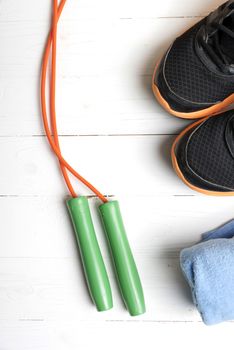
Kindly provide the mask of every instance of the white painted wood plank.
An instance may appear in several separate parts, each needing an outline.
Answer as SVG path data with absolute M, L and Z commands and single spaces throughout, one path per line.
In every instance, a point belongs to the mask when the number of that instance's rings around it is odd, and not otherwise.
M 190 189 L 177 177 L 172 168 L 170 157 L 170 149 L 174 136 L 119 136 L 106 137 L 102 136 L 92 137 L 61 137 L 61 145 L 64 157 L 69 161 L 72 166 L 103 192 L 108 195 L 136 194 L 141 195 L 161 195 L 165 194 L 184 195 L 200 195 Z M 0 141 L 1 157 L 2 166 L 0 174 L 0 195 L 64 195 L 67 191 L 62 179 L 58 166 L 45 137 L 1 137 Z M 75 182 L 75 187 L 80 193 L 89 194 L 91 193 L 78 182 Z
M 232 346 L 231 337 L 233 333 L 233 323 L 208 328 L 199 323 L 160 323 L 160 324 L 144 322 L 120 322 L 116 323 L 110 322 L 80 322 L 73 312 L 72 318 L 70 319 L 63 315 L 59 315 L 58 320 L 39 322 L 12 322 L 10 327 L 6 322 L 1 328 L 4 332 L 1 342 L 3 348 L 11 350 L 19 349 L 42 350 L 75 350 L 80 349 L 84 350 L 96 348 L 106 350 L 110 349 L 110 347 L 114 350 L 133 348 L 139 350 L 146 348 L 150 350 L 154 350 L 156 346 L 167 350 L 171 349 L 179 344 L 180 349 L 187 350 L 189 345 L 190 350 L 196 350 L 199 348 L 212 346 L 212 349 L 217 350 L 223 347 L 228 350 L 233 350 Z M 12 330 L 15 334 L 12 338 Z
M 171 116 L 162 109 L 156 101 L 151 91 L 151 76 L 146 76 L 139 79 L 139 77 L 133 77 L 129 80 L 122 81 L 117 78 L 97 78 L 64 79 L 61 82 L 61 89 L 59 94 L 61 98 L 58 102 L 58 126 L 60 135 L 83 135 L 156 134 L 176 134 L 180 128 L 187 126 L 188 122 Z M 21 88 L 22 81 L 15 80 L 11 83 L 6 78 L 2 92 L 0 115 L 1 123 L 0 136 L 25 135 L 40 135 L 44 134 L 38 102 L 38 97 L 36 94 L 36 80 L 31 78 L 25 80 L 25 85 Z M 35 90 L 29 85 L 33 83 Z M 89 86 L 92 80 L 94 86 Z M 29 103 L 21 103 L 26 100 Z
M 110 17 L 115 18 L 138 18 L 167 17 L 200 16 L 208 13 L 223 2 L 219 0 L 208 0 L 205 2 L 201 0 L 183 2 L 185 1 L 180 1 L 170 0 L 158 3 L 153 0 L 147 0 L 143 3 L 132 0 L 121 0 L 116 3 L 111 2 L 107 0 L 100 0 L 98 1 L 92 0 L 87 1 L 83 0 L 78 1 L 74 0 L 68 0 L 64 14 L 64 18 L 78 20 L 86 18 L 106 18 Z M 0 4 L 0 21 L 28 21 L 49 19 L 50 9 L 50 2 L 43 0 L 38 1 L 32 4 L 31 0 L 21 0 L 20 2 L 12 0 L 2 0 Z
M 79 78 L 83 76 L 102 75 L 109 74 L 118 76 L 121 73 L 129 74 L 131 73 L 143 75 L 151 72 L 157 57 L 161 55 L 174 39 L 199 20 L 199 18 L 172 18 L 138 19 L 134 20 L 128 19 L 116 19 L 108 18 L 104 21 L 98 18 L 94 20 L 72 21 L 62 22 L 59 27 L 58 40 L 58 59 L 59 67 L 58 74 L 61 77 L 68 77 Z M 36 77 L 40 66 L 41 56 L 49 29 L 48 24 L 41 22 L 26 22 L 6 23 L 0 22 L 1 33 L 0 38 L 1 44 L 4 49 L 0 58 L 1 72 L 1 78 L 7 77 L 9 78 Z M 153 59 L 154 61 L 149 64 L 146 60 Z M 170 31 L 165 30 L 170 26 Z M 144 53 L 139 56 L 139 52 Z
M 199 240 L 201 233 L 209 230 L 233 218 L 233 198 L 199 196 L 195 197 L 185 196 L 165 196 L 153 195 L 151 196 L 121 196 L 117 198 L 120 202 L 124 218 L 134 250 L 140 256 L 151 258 L 178 258 L 179 251 L 184 247 L 190 245 Z M 73 239 L 72 229 L 63 197 L 57 196 L 19 197 L 0 197 L 1 231 L 0 258 L 10 258 L 15 257 L 24 258 L 76 258 L 76 250 Z M 96 228 L 105 252 L 106 249 L 97 209 L 100 203 L 98 199 L 93 198 L 89 199 Z
M 131 20 L 108 19 L 104 22 L 98 19 L 91 25 L 90 21 L 68 22 L 61 28 L 59 41 L 58 88 L 57 105 L 59 130 L 61 134 L 142 134 L 175 133 L 180 125 L 184 125 L 183 121 L 171 117 L 157 104 L 151 90 L 151 78 L 156 61 L 161 56 L 175 36 L 193 24 L 197 19 L 179 19 Z M 39 100 L 39 76 L 41 55 L 48 29 L 46 25 L 40 22 L 0 23 L 0 44 L 3 53 L 0 57 L 0 118 L 1 122 L 0 135 L 20 135 L 43 134 L 43 129 L 41 123 Z M 171 31 L 164 30 L 170 26 Z

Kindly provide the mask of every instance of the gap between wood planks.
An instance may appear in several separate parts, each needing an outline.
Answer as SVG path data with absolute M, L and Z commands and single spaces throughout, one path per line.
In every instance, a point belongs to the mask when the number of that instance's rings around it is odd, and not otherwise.
M 157 136 L 176 136 L 180 133 L 146 133 L 126 134 L 122 134 L 116 133 L 118 134 L 60 134 L 59 137 L 105 137 L 141 137 L 150 136 L 148 137 Z M 45 138 L 47 137 L 43 134 L 36 134 L 32 135 L 23 134 L 19 135 L 0 135 L 0 138 L 29 138 L 40 137 Z
M 148 19 L 151 20 L 155 20 L 162 19 L 160 20 L 167 19 L 186 19 L 201 18 L 201 19 L 205 17 L 205 15 L 188 15 L 186 16 L 166 16 L 140 17 L 122 17 L 114 18 L 112 19 L 119 20 L 144 20 Z M 11 23 L 22 23 L 20 22 L 29 23 L 36 23 L 34 22 L 41 23 L 48 23 L 48 21 L 46 20 L 36 20 L 38 21 L 28 19 L 10 20 L 2 20 L 1 18 L 0 23 L 0 24 Z M 64 23 L 69 22 L 76 22 L 76 20 L 74 19 L 63 19 L 63 21 Z M 93 19 L 92 16 L 91 18 L 87 18 L 87 20 Z

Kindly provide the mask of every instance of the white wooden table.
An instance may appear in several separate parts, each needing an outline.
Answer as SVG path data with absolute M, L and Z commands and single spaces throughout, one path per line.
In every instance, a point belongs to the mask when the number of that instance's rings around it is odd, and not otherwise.
M 85 176 L 106 194 L 115 196 L 120 200 L 127 231 L 143 282 L 148 313 L 140 317 L 131 318 L 124 308 L 117 287 L 103 233 L 96 214 L 97 198 L 90 198 L 99 239 L 113 289 L 114 308 L 110 311 L 98 314 L 88 298 L 73 232 L 64 202 L 66 198 L 66 189 L 43 132 L 39 102 L 39 80 L 40 62 L 46 36 L 49 28 L 51 0 L 0 0 L 0 138 L 1 165 L 0 180 L 0 350 L 56 350 L 183 349 L 233 349 L 233 322 L 213 327 L 205 327 L 192 303 L 189 290 L 182 276 L 178 262 L 179 250 L 199 240 L 200 234 L 232 218 L 234 214 L 233 198 L 215 198 L 203 196 L 191 191 L 174 174 L 170 161 L 169 150 L 174 137 L 188 123 L 170 116 L 159 107 L 151 92 L 151 75 L 156 61 L 174 38 L 218 5 L 221 1 L 131 0 L 68 0 L 59 29 L 57 110 L 60 138 L 65 157 Z M 91 194 L 77 183 L 75 188 L 85 195 Z

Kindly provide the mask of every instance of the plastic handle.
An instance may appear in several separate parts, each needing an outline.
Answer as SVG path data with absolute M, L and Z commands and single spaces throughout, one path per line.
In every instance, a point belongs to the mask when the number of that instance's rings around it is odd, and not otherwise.
M 137 269 L 126 234 L 121 215 L 119 205 L 117 201 L 112 201 L 101 205 L 99 208 L 111 251 L 123 299 L 128 310 L 131 316 L 136 316 L 145 313 L 145 305 L 143 291 L 141 283 Z
M 98 311 L 104 311 L 113 307 L 111 288 L 101 253 L 96 236 L 92 220 L 87 197 L 79 197 L 77 198 L 73 198 L 67 201 L 67 204 L 75 231 L 77 240 L 79 247 L 84 270 L 85 274 L 91 297 Z

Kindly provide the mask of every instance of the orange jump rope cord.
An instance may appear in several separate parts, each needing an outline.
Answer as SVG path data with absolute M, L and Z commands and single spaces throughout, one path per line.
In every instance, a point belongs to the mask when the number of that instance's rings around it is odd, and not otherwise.
M 57 34 L 58 12 L 58 2 L 59 1 L 55 0 L 53 2 L 53 11 L 52 34 L 52 54 L 51 71 L 51 75 L 50 98 L 50 107 L 51 125 L 52 131 L 54 138 L 54 142 L 57 147 L 61 153 L 57 128 L 56 115 L 56 106 L 55 102 L 56 98 L 56 75 L 57 53 Z M 60 160 L 60 167 L 66 184 L 73 198 L 77 197 L 76 193 L 72 185 L 70 180 L 66 169 L 62 163 Z
M 46 98 L 46 79 L 48 63 L 50 54 L 50 50 L 53 37 L 53 28 L 49 35 L 46 46 L 43 58 L 41 77 L 41 100 L 42 116 L 45 132 L 49 143 L 53 151 L 59 160 L 61 165 L 71 172 L 74 176 L 84 184 L 104 202 L 104 203 L 109 201 L 92 185 L 75 170 L 70 165 L 63 157 L 60 151 L 59 142 L 57 146 L 53 139 L 52 135 L 51 135 L 47 117 Z M 57 23 L 62 12 L 64 6 L 67 0 L 62 0 L 55 14 L 57 18 Z M 56 126 L 55 130 L 55 140 L 57 136 L 57 141 L 58 141 L 57 128 Z M 56 122 L 56 114 L 54 114 L 55 120 Z M 68 179 L 67 174 L 65 179 Z

